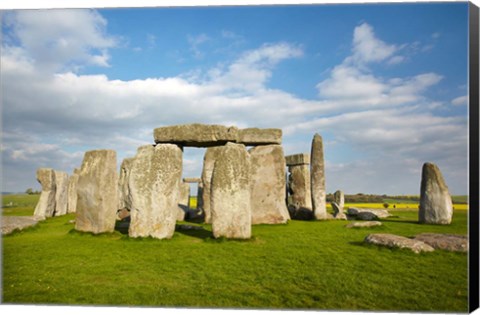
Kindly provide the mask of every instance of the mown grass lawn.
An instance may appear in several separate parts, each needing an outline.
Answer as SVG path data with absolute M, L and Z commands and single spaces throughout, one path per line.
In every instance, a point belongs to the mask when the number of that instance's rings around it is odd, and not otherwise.
M 426 311 L 438 311 L 467 312 L 467 254 L 438 251 L 419 255 L 405 250 L 393 250 L 363 244 L 363 239 L 370 233 L 391 233 L 408 236 L 424 232 L 467 234 L 467 211 L 455 211 L 452 225 L 447 226 L 417 225 L 417 211 L 390 211 L 396 217 L 383 220 L 384 226 L 372 229 L 347 229 L 345 221 L 310 222 L 306 221 L 292 221 L 285 225 L 270 226 L 262 225 L 253 227 L 253 239 L 249 241 L 216 240 L 212 238 L 211 225 L 180 223 L 203 226 L 203 230 L 176 231 L 172 240 L 132 239 L 118 232 L 96 236 L 73 231 L 72 215 L 49 219 L 32 228 L 3 238 L 3 303 L 24 304 L 103 305 L 198 307 L 341 310 Z

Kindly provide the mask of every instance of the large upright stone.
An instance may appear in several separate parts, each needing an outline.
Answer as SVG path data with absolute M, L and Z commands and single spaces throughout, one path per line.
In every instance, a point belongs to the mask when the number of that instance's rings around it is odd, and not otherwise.
M 251 166 L 251 196 L 252 224 L 277 224 L 286 223 L 290 218 L 286 205 L 285 200 L 286 181 L 285 176 L 285 160 L 282 146 L 278 145 L 268 145 L 264 146 L 259 146 L 249 149 Z
M 55 199 L 56 191 L 55 174 L 53 169 L 47 168 L 39 168 L 37 171 L 36 176 L 39 183 L 41 184 L 42 190 L 39 200 L 35 208 L 34 212 L 34 216 L 38 219 L 43 220 L 48 217 L 52 217 L 54 213 L 55 209 Z
M 211 183 L 214 166 L 216 159 L 219 157 L 222 147 L 211 147 L 206 150 L 204 157 L 202 173 L 201 177 L 202 183 L 202 192 L 201 197 L 198 201 L 198 208 L 204 215 L 204 222 L 210 224 L 211 222 Z
M 223 145 L 229 141 L 236 142 L 238 135 L 238 128 L 234 127 L 229 127 L 218 125 L 192 124 L 186 124 L 184 125 L 179 125 L 163 127 L 154 129 L 154 139 L 156 143 L 174 143 L 183 146 L 202 147 L 206 147 Z
M 341 210 L 342 212 L 345 204 L 344 199 L 344 195 L 343 191 L 339 190 L 337 190 L 334 194 L 334 201 Z
M 178 206 L 176 220 L 179 221 L 184 221 L 189 209 L 190 190 L 190 186 L 188 182 L 180 182 L 179 185 Z
M 238 142 L 247 146 L 267 145 L 274 144 L 281 144 L 282 140 L 282 129 L 269 129 L 249 128 L 244 129 L 240 129 L 238 132 L 237 144 Z
M 288 167 L 288 191 L 289 197 L 287 198 L 288 208 L 292 219 L 308 220 L 312 218 L 313 215 L 312 210 L 311 187 L 310 176 L 310 154 L 296 154 L 287 156 L 286 157 L 286 163 Z
M 78 174 L 80 170 L 76 168 L 75 168 L 73 173 L 70 177 L 69 175 L 68 186 L 68 196 L 67 209 L 67 213 L 75 213 L 76 211 L 77 199 L 77 185 L 79 176 Z
M 67 214 L 68 194 L 68 173 L 60 171 L 55 171 L 56 190 L 55 203 L 55 211 L 54 216 L 61 216 Z
M 120 169 L 118 188 L 119 198 L 119 203 L 117 207 L 119 209 L 126 209 L 131 210 L 131 197 L 130 193 L 129 184 L 128 184 L 132 166 L 134 158 L 125 158 L 122 162 Z
M 181 181 L 182 169 L 182 151 L 177 145 L 169 144 L 160 144 L 155 146 L 149 145 L 143 146 L 139 148 L 133 162 L 129 178 L 129 185 L 131 197 L 131 220 L 129 230 L 129 236 L 134 237 L 151 237 L 160 239 L 171 238 L 174 234 L 178 204 L 179 185 Z
M 322 138 L 319 134 L 315 134 L 312 141 L 311 154 L 311 186 L 312 202 L 314 218 L 317 220 L 323 220 L 327 219 L 326 202 L 325 179 L 325 170 L 324 161 L 323 142 Z
M 221 237 L 243 239 L 247 239 L 251 237 L 251 222 L 252 216 L 251 212 L 250 179 L 250 157 L 243 144 L 228 143 L 218 151 L 220 151 L 216 160 L 212 176 L 211 189 L 212 230 L 215 238 Z
M 449 193 L 448 188 L 439 169 L 435 164 L 427 162 L 423 165 L 422 174 L 420 196 L 419 219 L 419 223 L 436 224 L 450 224 L 452 219 L 453 211 L 453 207 L 451 197 Z
M 80 231 L 96 233 L 113 232 L 115 224 L 118 201 L 118 177 L 116 161 L 116 152 L 112 150 L 93 150 L 85 153 L 81 168 L 77 185 L 77 205 L 75 229 Z

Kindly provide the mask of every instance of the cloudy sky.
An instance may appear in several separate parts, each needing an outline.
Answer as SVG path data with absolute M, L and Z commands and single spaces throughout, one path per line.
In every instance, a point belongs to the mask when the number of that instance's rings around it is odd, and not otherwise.
M 419 194 L 421 167 L 427 160 L 440 166 L 452 194 L 467 194 L 468 178 L 468 77 L 468 3 L 378 4 L 168 8 L 35 10 L 2 11 L 1 76 L 2 100 L 2 191 L 22 192 L 30 187 L 40 189 L 35 177 L 36 168 L 49 167 L 70 172 L 80 165 L 85 151 L 96 149 L 115 149 L 119 166 L 123 158 L 133 156 L 138 146 L 153 142 L 153 129 L 162 126 L 191 123 L 234 125 L 241 127 L 282 128 L 285 154 L 309 152 L 314 133 L 322 134 L 324 141 L 327 192 L 343 189 L 346 193 Z M 184 156 L 184 177 L 200 177 L 204 149 L 186 148 Z

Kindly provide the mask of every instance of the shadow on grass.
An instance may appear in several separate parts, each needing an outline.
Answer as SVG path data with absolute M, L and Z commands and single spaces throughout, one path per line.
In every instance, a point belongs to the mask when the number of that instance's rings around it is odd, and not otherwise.
M 181 234 L 205 240 L 211 238 L 213 238 L 213 233 L 210 231 L 206 230 L 202 227 L 200 226 L 186 225 L 176 225 L 175 231 Z
M 385 218 L 380 220 L 382 222 L 386 222 L 399 223 L 408 224 L 419 225 L 421 224 L 417 221 L 409 220 L 401 220 L 389 219 Z

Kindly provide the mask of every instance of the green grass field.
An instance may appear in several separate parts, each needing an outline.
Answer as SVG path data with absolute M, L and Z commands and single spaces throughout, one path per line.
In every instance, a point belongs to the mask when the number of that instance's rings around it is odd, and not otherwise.
M 265 225 L 253 226 L 253 239 L 248 241 L 218 240 L 213 239 L 210 225 L 182 223 L 203 226 L 203 230 L 176 231 L 172 240 L 132 239 L 118 232 L 96 236 L 74 231 L 73 214 L 42 221 L 38 226 L 3 237 L 3 264 L 2 303 L 45 304 L 198 307 L 341 310 L 354 310 L 467 312 L 467 255 L 437 250 L 433 253 L 415 254 L 406 250 L 393 250 L 363 244 L 363 239 L 370 233 L 390 233 L 409 236 L 424 232 L 467 234 L 467 211 L 455 211 L 452 225 L 446 226 L 419 225 L 416 211 L 389 211 L 396 217 L 383 220 L 384 226 L 371 229 L 346 229 L 346 221 L 291 221 L 286 225 L 269 226 Z M 4 215 L 32 215 L 35 203 L 33 199 L 24 202 L 18 196 L 18 213 L 15 207 L 4 209 Z M 3 205 L 7 204 L 13 196 L 4 196 Z

